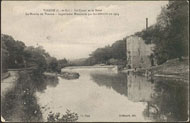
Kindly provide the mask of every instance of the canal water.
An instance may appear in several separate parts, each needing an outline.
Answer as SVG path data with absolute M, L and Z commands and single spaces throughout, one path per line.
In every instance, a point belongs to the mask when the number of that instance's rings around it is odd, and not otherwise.
M 131 73 L 130 74 L 122 73 L 118 73 L 114 70 L 109 68 L 89 68 L 91 67 L 84 68 L 76 67 L 74 68 L 68 68 L 63 70 L 74 72 L 78 72 L 80 75 L 79 79 L 72 80 L 68 80 L 58 77 L 58 83 L 53 86 L 51 85 L 46 87 L 45 91 L 39 91 L 35 93 L 37 99 L 37 103 L 39 104 L 43 119 L 43 120 L 47 121 L 48 113 L 56 113 L 65 114 L 67 109 L 77 113 L 79 117 L 77 121 L 82 121 L 86 122 L 91 121 L 110 121 L 114 122 L 125 121 L 125 122 L 130 121 L 183 121 L 187 120 L 188 114 L 188 87 L 186 83 L 177 81 L 171 80 L 156 79 L 138 76 Z

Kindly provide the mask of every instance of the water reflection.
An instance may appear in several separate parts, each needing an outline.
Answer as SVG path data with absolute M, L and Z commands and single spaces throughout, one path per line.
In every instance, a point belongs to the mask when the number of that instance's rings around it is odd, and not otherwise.
M 152 98 L 154 93 L 154 84 L 148 80 L 148 78 L 140 76 L 129 74 L 128 77 L 128 99 L 129 99 L 135 102 L 146 102 L 151 101 Z
M 188 90 L 187 85 L 182 82 L 157 78 L 145 77 L 134 75 L 130 73 L 129 75 L 124 73 L 117 73 L 108 69 L 104 68 L 79 68 L 75 69 L 73 68 L 69 70 L 75 72 L 79 72 L 81 78 L 73 80 L 67 80 L 60 78 L 54 82 L 49 78 L 47 78 L 46 82 L 52 87 L 43 86 L 39 86 L 40 90 L 44 90 L 44 91 L 36 93 L 38 100 L 38 104 L 40 105 L 43 117 L 47 118 L 49 112 L 59 112 L 62 114 L 64 114 L 67 108 L 79 114 L 79 121 L 105 121 L 103 122 L 112 121 L 151 121 L 185 121 L 187 117 Z M 136 117 L 127 117 L 132 115 Z
M 186 121 L 188 117 L 188 89 L 186 84 L 182 82 L 171 80 L 173 81 L 167 80 L 168 81 L 160 80 L 156 80 L 154 92 L 155 91 L 153 98 L 152 96 L 152 100 L 147 103 L 148 104 L 146 109 L 143 114 L 154 121 Z
M 128 90 L 127 75 L 125 74 L 114 74 L 98 73 L 100 72 L 96 73 L 94 72 L 90 74 L 94 82 L 95 82 L 100 86 L 105 86 L 110 89 L 111 88 L 112 88 L 117 92 L 122 95 L 128 96 Z
M 153 121 L 186 121 L 188 117 L 188 91 L 187 84 L 178 81 L 161 79 L 157 78 L 150 78 L 139 76 L 134 75 L 130 73 L 127 77 L 125 74 L 119 73 L 121 74 L 111 74 L 113 75 L 106 74 L 92 73 L 91 76 L 94 82 L 98 84 L 100 86 L 106 86 L 107 88 L 111 88 L 122 95 L 124 95 L 130 100 L 134 102 L 142 102 L 146 103 L 146 107 L 144 111 L 143 112 L 144 117 L 148 120 Z
M 44 89 L 40 89 L 37 91 L 43 90 L 44 91 L 48 86 L 52 87 L 56 87 L 58 85 L 59 81 L 58 82 L 58 77 L 54 76 L 46 76 L 48 75 L 44 76 L 43 80 L 42 84 L 43 82 L 43 87 L 42 88 Z
M 127 94 L 127 74 L 116 74 L 113 70 L 113 72 L 105 68 L 100 68 L 96 69 L 92 68 L 80 68 L 70 70 L 73 72 L 79 72 L 81 78 L 73 80 L 66 80 L 59 77 L 59 84 L 54 88 L 49 87 L 42 93 L 38 93 L 36 94 L 38 98 L 38 103 L 42 109 L 43 119 L 47 118 L 49 112 L 60 112 L 61 115 L 64 114 L 66 109 L 70 109 L 72 111 L 76 112 L 80 115 L 78 121 L 83 122 L 95 122 L 99 121 L 106 122 L 110 122 L 110 121 L 114 122 L 135 121 L 145 121 L 142 113 L 145 108 L 145 103 L 133 102 L 126 98 Z M 95 76 L 98 72 L 99 76 Z M 94 82 L 96 78 L 98 82 Z M 108 86 L 104 86 L 105 83 Z M 99 85 L 96 83 L 99 82 Z M 94 74 L 94 78 L 92 77 Z

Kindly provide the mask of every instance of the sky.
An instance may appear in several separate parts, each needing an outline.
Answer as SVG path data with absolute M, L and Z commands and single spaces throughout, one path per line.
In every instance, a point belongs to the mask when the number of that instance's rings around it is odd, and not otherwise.
M 116 41 L 124 38 L 144 29 L 145 29 L 145 19 L 148 18 L 149 20 L 149 26 L 156 23 L 156 18 L 159 14 L 162 6 L 166 5 L 169 2 L 165 1 L 100 1 L 64 1 L 66 2 L 60 1 L 49 2 L 47 1 L 18 1 L 20 2 L 12 1 L 3 1 L 1 11 L 1 33 L 11 35 L 15 40 L 19 40 L 24 42 L 28 46 L 35 46 L 39 45 L 43 47 L 50 55 L 60 59 L 65 58 L 70 59 L 87 58 L 91 52 L 100 47 L 103 47 L 107 45 L 110 45 Z M 120 15 L 93 15 L 89 16 L 79 15 L 63 15 L 65 16 L 51 15 L 47 16 L 47 15 L 40 16 L 34 15 L 26 15 L 26 13 L 45 13 L 44 9 L 53 9 L 61 11 L 67 9 L 74 11 L 74 10 L 102 10 L 102 13 L 117 13 Z

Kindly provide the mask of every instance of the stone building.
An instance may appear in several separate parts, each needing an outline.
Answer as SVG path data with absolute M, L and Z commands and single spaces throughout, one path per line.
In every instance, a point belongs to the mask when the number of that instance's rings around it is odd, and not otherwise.
M 154 44 L 145 44 L 145 41 L 140 37 L 133 35 L 126 38 L 126 47 L 127 63 L 127 68 L 144 68 L 152 66 L 155 64 L 155 59 L 154 61 L 153 54 Z

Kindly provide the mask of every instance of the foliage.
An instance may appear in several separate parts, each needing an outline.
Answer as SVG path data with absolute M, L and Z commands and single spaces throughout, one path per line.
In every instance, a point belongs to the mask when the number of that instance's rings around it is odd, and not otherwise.
M 47 63 L 48 67 L 47 65 L 47 71 L 52 72 L 57 72 L 58 67 L 58 63 L 56 58 L 52 57 L 48 57 L 47 59 Z
M 76 122 L 78 119 L 78 114 L 73 112 L 73 113 L 69 110 L 67 108 L 66 114 L 62 115 L 62 117 L 60 117 L 60 113 L 55 113 L 57 114 L 52 113 L 48 115 L 47 120 L 49 122 Z
M 115 61 L 113 64 L 116 64 L 122 63 L 118 61 L 125 61 L 126 57 L 126 53 L 125 55 L 126 50 L 125 45 L 126 47 L 125 40 L 120 40 L 118 41 L 117 41 L 110 46 L 109 45 L 104 47 L 105 48 L 99 48 L 95 50 L 95 51 L 90 54 L 90 56 L 86 61 L 86 63 L 89 65 L 100 64 L 104 63 L 102 64 L 112 64 L 113 59 L 118 62 L 116 63 Z
M 57 60 L 58 64 L 57 68 L 57 72 L 61 72 L 61 69 L 65 67 L 70 66 L 70 65 L 69 61 L 65 58 L 63 59 Z
M 25 46 L 25 45 L 22 41 L 18 41 L 14 40 L 11 36 L 2 34 L 1 36 L 2 46 L 2 59 L 3 72 L 6 72 L 7 68 L 17 68 L 32 67 L 36 68 L 34 72 L 41 73 L 47 70 L 47 71 L 54 72 L 60 72 L 62 68 L 68 65 L 68 63 L 66 59 L 58 60 L 56 58 L 52 57 L 46 52 L 42 46 L 32 47 L 34 46 Z
M 36 67 L 38 68 L 38 72 L 42 72 L 45 71 L 47 66 L 46 61 L 44 54 L 45 53 L 39 52 L 43 50 L 42 47 L 39 47 L 35 48 L 31 46 L 30 47 L 26 47 L 24 51 L 24 58 L 26 61 L 26 67 Z
M 58 60 L 58 66 L 61 68 L 68 66 L 69 63 L 68 62 L 65 58 L 63 59 Z
M 157 18 L 157 23 L 146 30 L 144 30 L 141 32 L 136 33 L 136 35 L 140 36 L 144 39 L 146 43 L 154 43 L 156 46 L 154 52 L 159 65 L 163 63 L 169 59 L 179 58 L 180 59 L 184 56 L 188 56 L 188 32 L 189 34 L 188 25 L 188 2 L 186 1 L 169 1 L 169 3 L 167 6 L 163 7 L 160 14 Z
M 23 51 L 25 47 L 25 44 L 24 43 L 20 41 L 16 41 L 10 36 L 6 35 L 2 35 L 1 37 L 2 39 L 3 49 L 7 49 L 6 50 L 9 55 L 6 55 L 4 56 L 6 60 L 7 58 L 7 67 L 15 68 L 22 67 L 23 63 L 22 65 L 23 61 Z
M 47 85 L 45 80 L 43 80 L 43 76 L 40 76 L 40 78 L 33 75 L 33 73 L 25 71 L 23 71 L 18 73 L 18 80 L 12 80 L 15 82 L 15 86 L 14 86 L 6 93 L 5 94 L 4 98 L 1 103 L 2 107 L 2 114 L 1 114 L 6 121 L 13 122 L 42 122 L 42 114 L 40 110 L 40 106 L 38 105 L 36 96 L 35 95 L 36 89 L 40 88 L 40 91 L 43 91 L 46 87 Z M 35 78 L 35 80 L 32 79 Z
M 3 59 L 2 60 L 2 72 L 7 72 L 8 65 L 7 67 L 7 65 L 9 53 L 8 54 L 7 48 L 4 42 L 1 43 L 2 47 L 1 54 Z

